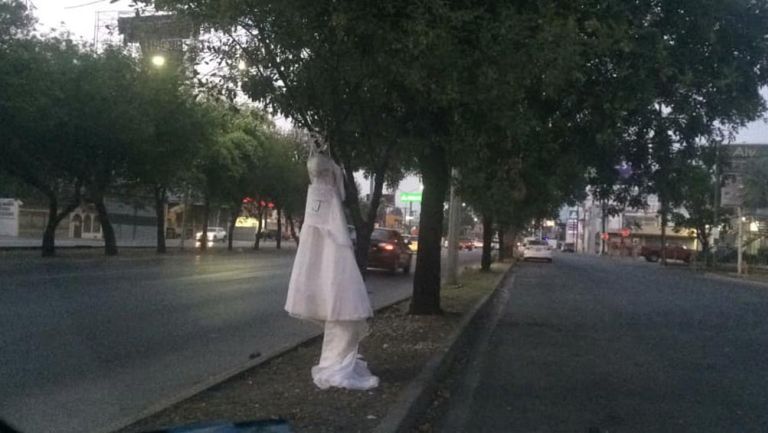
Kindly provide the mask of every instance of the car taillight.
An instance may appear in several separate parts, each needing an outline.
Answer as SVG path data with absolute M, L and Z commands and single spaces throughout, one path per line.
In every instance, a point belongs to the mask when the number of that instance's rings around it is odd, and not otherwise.
M 380 247 L 385 250 L 390 251 L 394 250 L 395 248 L 396 247 L 392 244 L 386 243 L 380 243 L 379 246 Z

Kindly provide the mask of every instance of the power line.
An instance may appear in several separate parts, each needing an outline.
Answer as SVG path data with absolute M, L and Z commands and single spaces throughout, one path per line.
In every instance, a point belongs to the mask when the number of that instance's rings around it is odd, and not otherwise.
M 109 0 L 95 0 L 93 1 L 82 4 L 72 6 L 64 7 L 64 9 L 73 9 L 92 5 L 105 2 Z

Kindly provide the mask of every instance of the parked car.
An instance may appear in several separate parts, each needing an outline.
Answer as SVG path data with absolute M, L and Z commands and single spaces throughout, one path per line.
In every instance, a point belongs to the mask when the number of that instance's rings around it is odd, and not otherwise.
M 220 227 L 208 227 L 207 232 L 207 240 L 210 242 L 225 241 L 227 237 L 227 233 L 226 230 Z M 195 237 L 198 241 L 202 239 L 203 235 L 201 230 Z
M 686 247 L 679 245 L 668 245 L 665 249 L 665 255 L 667 259 L 676 260 L 680 260 L 686 263 L 690 263 L 692 259 L 694 252 Z M 644 257 L 647 262 L 658 262 L 662 256 L 661 245 L 654 246 L 645 245 L 641 247 L 640 256 Z
M 473 242 L 474 249 L 475 248 L 482 249 L 483 247 L 483 241 L 478 239 L 475 239 Z
M 539 240 L 527 240 L 523 250 L 523 261 L 532 260 L 544 260 L 552 263 L 552 249 L 547 241 Z
M 475 247 L 474 241 L 471 239 L 465 238 L 463 238 L 459 240 L 458 244 L 458 248 L 459 250 L 463 250 L 472 251 Z
M 368 267 L 387 269 L 394 273 L 401 269 L 407 274 L 410 272 L 413 253 L 406 244 L 401 234 L 396 229 L 377 228 L 372 232 L 368 260 Z

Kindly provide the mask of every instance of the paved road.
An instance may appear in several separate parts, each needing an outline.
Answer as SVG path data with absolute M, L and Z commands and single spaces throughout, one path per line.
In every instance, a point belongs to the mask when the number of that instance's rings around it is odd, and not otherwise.
M 453 424 L 444 428 L 443 432 L 603 432 L 652 432 L 731 433 L 768 432 L 768 286 L 699 276 L 681 268 L 665 269 L 657 265 L 573 255 L 557 255 L 553 264 L 524 264 L 516 270 L 514 282 L 506 287 L 507 300 L 487 338 L 466 370 L 460 393 L 452 398 L 454 404 L 448 416 Z
M 0 234 L 0 250 L 29 249 L 41 249 L 42 237 L 35 237 L 37 238 L 2 236 Z M 81 239 L 63 238 L 61 239 L 56 239 L 55 246 L 61 250 L 72 248 L 104 248 L 104 241 L 100 239 Z M 156 248 L 156 243 L 155 239 L 118 239 L 117 244 L 119 249 L 126 248 Z M 250 248 L 253 244 L 253 240 L 243 240 L 236 238 L 233 242 L 234 248 Z M 169 251 L 180 247 L 180 239 L 166 239 L 166 245 Z M 216 242 L 209 242 L 209 248 L 218 249 L 222 249 L 226 248 L 226 242 L 218 241 Z M 275 245 L 275 240 L 265 240 L 261 241 L 261 245 L 268 247 Z M 191 248 L 197 243 L 188 238 L 185 243 L 186 248 Z M 292 244 L 292 241 L 284 241 L 284 244 Z
M 294 251 L 264 250 L 260 252 L 224 253 L 197 256 L 189 254 L 159 257 L 147 252 L 130 252 L 110 259 L 86 252 L 61 253 L 68 257 L 44 260 L 31 253 L 6 253 L 0 261 L 0 416 L 28 433 L 78 433 L 107 431 L 108 427 L 209 378 L 245 364 L 251 354 L 258 353 L 263 357 L 320 332 L 320 327 L 287 317 L 282 309 Z M 409 296 L 412 277 L 372 271 L 367 284 L 376 307 Z M 479 261 L 479 252 L 461 254 L 463 263 Z

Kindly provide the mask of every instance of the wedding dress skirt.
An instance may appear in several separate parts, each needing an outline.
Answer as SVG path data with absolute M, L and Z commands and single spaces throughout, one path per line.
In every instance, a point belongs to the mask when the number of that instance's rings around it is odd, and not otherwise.
M 315 384 L 322 389 L 333 387 L 363 390 L 378 387 L 379 379 L 371 374 L 366 364 L 358 354 L 358 344 L 367 334 L 366 318 L 372 317 L 373 313 L 365 285 L 356 262 L 342 203 L 344 197 L 343 176 L 339 167 L 325 155 L 313 155 L 308 162 L 308 170 L 312 183 L 308 189 L 304 222 L 301 229 L 300 240 L 290 278 L 285 307 L 286 311 L 294 317 L 325 323 L 325 332 L 321 357 L 318 365 L 312 367 L 312 376 Z
M 318 365 L 314 366 L 311 371 L 314 382 L 319 388 L 324 389 L 335 387 L 358 390 L 367 390 L 377 387 L 379 383 L 379 378 L 373 375 L 368 368 L 366 363 L 358 353 L 359 342 L 367 335 L 368 325 L 364 320 L 357 321 L 325 321 L 325 331 L 321 357 Z

